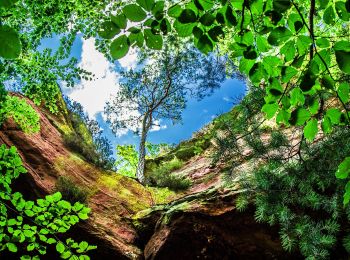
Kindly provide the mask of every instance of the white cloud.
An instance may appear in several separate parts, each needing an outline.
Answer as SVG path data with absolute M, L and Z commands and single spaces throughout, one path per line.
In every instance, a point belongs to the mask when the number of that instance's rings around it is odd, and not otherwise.
M 93 73 L 95 76 L 92 81 L 82 79 L 80 83 L 73 88 L 67 88 L 63 87 L 65 94 L 82 105 L 91 118 L 96 118 L 96 114 L 104 111 L 104 107 L 106 103 L 112 95 L 117 93 L 119 89 L 118 85 L 119 75 L 115 70 L 115 66 L 106 59 L 103 54 L 96 50 L 94 39 L 89 39 L 85 40 L 82 40 L 82 49 L 81 60 L 79 67 Z M 136 66 L 137 56 L 137 52 L 131 52 L 118 62 L 127 69 L 132 68 Z M 131 111 L 125 111 L 124 116 L 126 117 L 132 113 Z M 126 134 L 127 131 L 125 131 L 119 134 Z
M 228 97 L 226 96 L 222 98 L 224 99 L 223 100 L 227 102 L 233 101 Z
M 164 125 L 161 124 L 161 120 L 156 120 L 155 119 L 154 124 L 150 130 L 150 132 L 161 131 L 159 130 L 167 129 L 167 125 L 166 124 Z

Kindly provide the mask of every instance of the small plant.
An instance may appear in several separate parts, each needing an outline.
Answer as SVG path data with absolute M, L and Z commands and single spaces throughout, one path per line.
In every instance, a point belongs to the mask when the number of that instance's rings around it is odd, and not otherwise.
M 88 191 L 80 187 L 76 184 L 70 179 L 66 177 L 59 177 L 56 184 L 56 190 L 60 192 L 61 193 L 64 200 L 68 201 L 73 204 L 76 202 L 80 202 L 81 203 L 86 204 L 89 193 Z
M 9 94 L 6 98 L 2 108 L 0 110 L 0 117 L 6 118 L 12 118 L 19 127 L 21 129 L 26 133 L 37 133 L 40 129 L 40 117 L 32 107 L 32 106 L 27 103 L 26 100 L 15 96 L 9 96 Z
M 115 164 L 116 165 L 118 174 L 120 174 L 129 177 L 136 178 L 136 172 L 138 161 L 138 153 L 136 150 L 136 146 L 134 145 L 117 145 L 116 149 L 117 151 L 117 158 Z
M 128 177 L 136 178 L 136 173 L 138 162 L 139 153 L 138 152 L 135 145 L 117 145 L 116 149 L 117 153 L 117 158 L 115 162 L 117 169 L 118 174 L 121 174 Z M 149 142 L 145 142 L 146 150 L 146 159 L 153 159 L 161 155 L 167 153 L 171 149 L 170 145 L 164 143 L 158 144 L 153 144 Z
M 188 189 L 191 185 L 191 181 L 188 178 L 176 175 L 170 173 L 176 170 L 181 168 L 183 166 L 183 162 L 177 158 L 175 157 L 174 159 L 168 162 L 165 162 L 158 167 L 156 168 L 147 176 L 150 182 L 155 184 L 158 187 L 167 187 L 172 190 L 177 191 L 184 190 Z
M 1 167 L 0 182 L 0 254 L 4 251 L 18 254 L 11 257 L 14 259 L 40 259 L 40 256 L 46 255 L 47 249 L 56 250 L 62 259 L 90 259 L 86 252 L 97 248 L 95 246 L 89 245 L 87 241 L 76 242 L 69 237 L 64 240 L 60 238 L 63 234 L 68 232 L 72 226 L 76 225 L 79 221 L 88 219 L 88 215 L 91 210 L 78 201 L 72 204 L 68 201 L 63 199 L 62 194 L 58 192 L 33 201 L 28 200 L 19 192 L 12 191 L 12 182 L 21 175 L 27 172 L 16 149 L 13 145 L 9 150 L 5 145 L 0 145 L 0 163 Z

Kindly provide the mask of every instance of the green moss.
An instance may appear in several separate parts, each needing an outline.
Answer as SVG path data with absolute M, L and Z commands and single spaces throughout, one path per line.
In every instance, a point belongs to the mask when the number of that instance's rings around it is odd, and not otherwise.
M 107 188 L 116 193 L 119 199 L 125 202 L 125 204 L 129 206 L 130 209 L 136 212 L 143 210 L 151 206 L 151 195 L 149 191 L 143 186 L 134 180 L 126 177 L 119 174 L 114 174 L 108 175 L 103 173 L 98 180 L 98 185 L 103 186 Z
M 151 187 L 147 187 L 147 189 L 151 194 L 153 200 L 155 204 L 165 204 L 170 202 L 175 199 L 176 199 L 177 195 L 174 191 L 172 191 L 167 188 L 161 188 Z

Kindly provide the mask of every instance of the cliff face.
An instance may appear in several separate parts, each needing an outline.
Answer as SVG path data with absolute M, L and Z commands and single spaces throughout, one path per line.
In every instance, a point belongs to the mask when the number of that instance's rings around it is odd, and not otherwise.
M 85 240 L 91 238 L 91 243 L 96 243 L 100 249 L 95 254 L 108 257 L 113 256 L 120 258 L 139 258 L 143 252 L 134 244 L 138 236 L 135 230 L 126 219 L 130 217 L 138 211 L 150 207 L 152 203 L 151 195 L 143 186 L 136 182 L 124 177 L 113 178 L 110 174 L 103 172 L 74 154 L 65 147 L 61 134 L 54 125 L 69 126 L 63 116 L 57 117 L 50 115 L 50 120 L 45 111 L 37 107 L 32 102 L 28 101 L 39 113 L 41 129 L 39 133 L 28 135 L 19 130 L 15 124 L 10 120 L 3 125 L 0 132 L 0 142 L 10 146 L 16 146 L 28 173 L 23 175 L 17 182 L 15 189 L 19 190 L 30 198 L 37 198 L 53 192 L 58 178 L 63 176 L 68 177 L 81 187 L 89 190 L 90 194 L 88 203 L 93 212 L 87 222 L 80 225 L 80 229 L 75 232 Z
M 239 190 L 221 188 L 221 169 L 211 167 L 209 159 L 204 155 L 190 158 L 182 168 L 173 174 L 181 174 L 190 177 L 194 184 L 187 192 L 175 195 L 167 199 L 173 201 L 161 205 L 150 189 L 129 178 L 105 172 L 88 163 L 68 149 L 64 144 L 61 133 L 64 128 L 70 127 L 63 115 L 54 116 L 28 101 L 40 115 L 41 130 L 38 134 L 26 135 L 10 120 L 4 124 L 0 130 L 0 142 L 10 146 L 16 146 L 28 172 L 16 182 L 15 189 L 21 191 L 28 198 L 34 199 L 53 192 L 59 177 L 69 177 L 77 185 L 89 190 L 88 206 L 93 210 L 89 220 L 81 224 L 69 233 L 74 237 L 81 238 L 99 246 L 92 255 L 92 259 L 201 259 L 268 259 L 289 258 L 281 247 L 276 229 L 255 222 L 251 211 L 240 213 L 235 208 L 235 197 Z

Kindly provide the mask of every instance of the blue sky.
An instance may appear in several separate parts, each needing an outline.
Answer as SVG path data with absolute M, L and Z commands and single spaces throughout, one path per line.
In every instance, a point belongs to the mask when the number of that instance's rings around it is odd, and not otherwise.
M 106 101 L 114 94 L 118 92 L 118 78 L 120 69 L 129 69 L 134 67 L 136 62 L 136 53 L 131 53 L 119 61 L 117 61 L 113 64 L 107 61 L 102 54 L 95 49 L 93 39 L 85 40 L 77 37 L 72 49 L 72 56 L 76 57 L 79 62 L 79 66 L 95 74 L 95 78 L 92 82 L 83 80 L 73 88 L 62 88 L 65 94 L 82 105 L 91 118 L 95 118 L 103 129 L 105 134 L 115 147 L 116 144 L 137 144 L 139 138 L 130 131 L 119 132 L 117 136 L 112 133 L 104 119 L 103 108 Z M 199 130 L 219 114 L 229 111 L 232 107 L 234 102 L 245 93 L 245 83 L 234 79 L 230 79 L 225 81 L 219 89 L 215 90 L 212 95 L 199 101 L 195 99 L 189 99 L 186 108 L 183 112 L 183 119 L 181 124 L 172 125 L 172 122 L 160 121 L 160 127 L 152 129 L 148 137 L 148 141 L 155 143 L 164 143 L 175 144 L 191 137 L 193 133 Z M 56 49 L 59 43 L 58 38 L 52 38 L 43 40 L 41 49 L 46 47 Z

